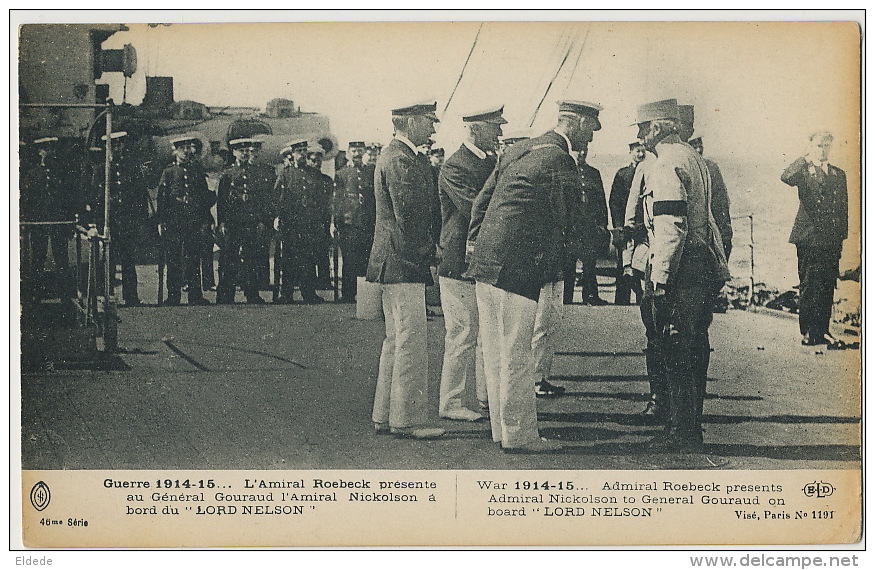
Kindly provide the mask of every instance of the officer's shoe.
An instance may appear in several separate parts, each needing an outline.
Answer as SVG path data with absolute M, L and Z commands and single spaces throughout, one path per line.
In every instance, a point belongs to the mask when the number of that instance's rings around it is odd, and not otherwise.
M 537 398 L 556 397 L 564 395 L 566 390 L 564 387 L 554 385 L 550 383 L 544 378 L 540 381 L 535 383 L 535 394 Z
M 660 423 L 665 423 L 668 418 L 667 410 L 664 405 L 662 405 L 658 399 L 651 397 L 641 415 L 650 420 Z
M 304 302 L 308 304 L 321 304 L 326 302 L 326 300 L 318 295 L 308 295 L 304 297 Z
M 352 297 L 347 296 L 343 296 L 336 302 L 343 304 L 354 304 L 356 303 L 356 299 Z
M 221 297 L 217 297 L 216 304 L 219 305 L 232 305 L 234 304 L 234 300 L 233 298 Z
M 390 429 L 388 424 L 384 422 L 374 422 L 374 431 L 376 435 L 385 435 L 390 433 Z
M 539 438 L 538 440 L 519 446 L 508 447 L 502 444 L 502 451 L 507 454 L 526 454 L 555 453 L 560 451 L 564 448 L 560 442 L 556 441 Z
M 178 297 L 169 297 L 165 300 L 164 305 L 169 306 L 179 306 L 181 303 L 181 299 Z
M 124 305 L 126 307 L 138 307 L 143 305 L 142 301 L 138 298 L 137 298 L 129 300 L 125 300 Z
M 202 297 L 196 297 L 194 298 L 189 298 L 188 303 L 190 305 L 198 305 L 203 306 L 212 304 L 210 301 Z
M 266 302 L 263 298 L 258 295 L 255 295 L 251 297 L 247 297 L 247 304 L 259 305 L 263 305 L 267 303 Z
M 274 304 L 285 305 L 295 304 L 292 298 L 287 296 L 279 296 L 274 302 Z
M 601 298 L 597 294 L 587 299 L 586 304 L 593 306 L 602 306 L 610 304 L 609 302 Z
M 454 409 L 446 411 L 440 414 L 441 418 L 450 420 L 459 421 L 475 422 L 484 419 L 484 416 L 472 410 L 465 408 L 458 409 Z

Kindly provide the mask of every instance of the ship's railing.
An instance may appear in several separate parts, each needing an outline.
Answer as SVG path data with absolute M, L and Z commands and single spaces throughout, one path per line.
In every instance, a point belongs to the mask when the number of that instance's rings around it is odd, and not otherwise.
M 96 323 L 103 338 L 103 351 L 108 352 L 116 352 L 118 348 L 117 337 L 117 306 L 113 288 L 113 280 L 115 268 L 111 261 L 110 200 L 112 150 L 111 137 L 113 126 L 113 116 L 114 104 L 111 99 L 102 104 L 53 103 L 19 104 L 19 108 L 84 108 L 103 109 L 92 122 L 91 129 L 105 116 L 104 198 L 103 234 L 98 234 L 97 229 L 93 227 L 79 232 L 80 237 L 77 241 L 77 272 L 80 271 L 80 258 L 87 253 L 87 275 L 84 283 L 88 286 L 80 303 L 77 295 L 77 306 L 81 306 L 80 314 L 83 319 L 83 324 Z M 30 227 L 34 224 L 44 224 L 49 222 L 22 222 L 24 228 Z M 81 245 L 83 231 L 88 245 L 83 249 Z M 98 288 L 98 278 L 102 283 L 102 288 Z M 79 287 L 79 275 L 77 275 L 77 292 Z

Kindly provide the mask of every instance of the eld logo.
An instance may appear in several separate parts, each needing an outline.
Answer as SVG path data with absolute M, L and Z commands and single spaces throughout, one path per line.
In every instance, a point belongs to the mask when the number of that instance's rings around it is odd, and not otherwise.
M 50 490 L 47 484 L 42 481 L 40 481 L 33 486 L 30 495 L 30 500 L 33 507 L 38 511 L 42 511 L 49 505 L 51 498 Z
M 807 497 L 822 498 L 828 497 L 833 494 L 835 489 L 831 484 L 821 481 L 815 481 L 815 482 L 807 484 L 803 486 L 803 492 Z

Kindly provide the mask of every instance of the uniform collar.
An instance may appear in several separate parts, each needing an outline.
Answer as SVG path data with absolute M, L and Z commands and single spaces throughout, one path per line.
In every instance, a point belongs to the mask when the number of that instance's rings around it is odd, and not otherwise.
M 567 145 L 567 151 L 570 155 L 572 148 L 571 142 L 568 136 L 564 133 L 560 131 L 554 129 L 553 131 L 562 137 L 566 143 Z
M 419 152 L 418 148 L 406 137 L 397 133 L 394 138 L 398 140 L 408 146 L 415 155 L 420 153 Z
M 487 157 L 487 153 L 482 150 L 471 142 L 466 140 L 461 143 L 476 156 L 481 160 L 485 160 Z

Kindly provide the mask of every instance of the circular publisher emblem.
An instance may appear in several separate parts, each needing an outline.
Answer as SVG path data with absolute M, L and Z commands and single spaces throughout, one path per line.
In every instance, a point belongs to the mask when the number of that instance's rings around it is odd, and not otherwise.
M 47 484 L 42 481 L 40 481 L 32 487 L 30 494 L 30 500 L 33 507 L 38 511 L 42 511 L 49 505 L 51 498 L 50 490 Z

